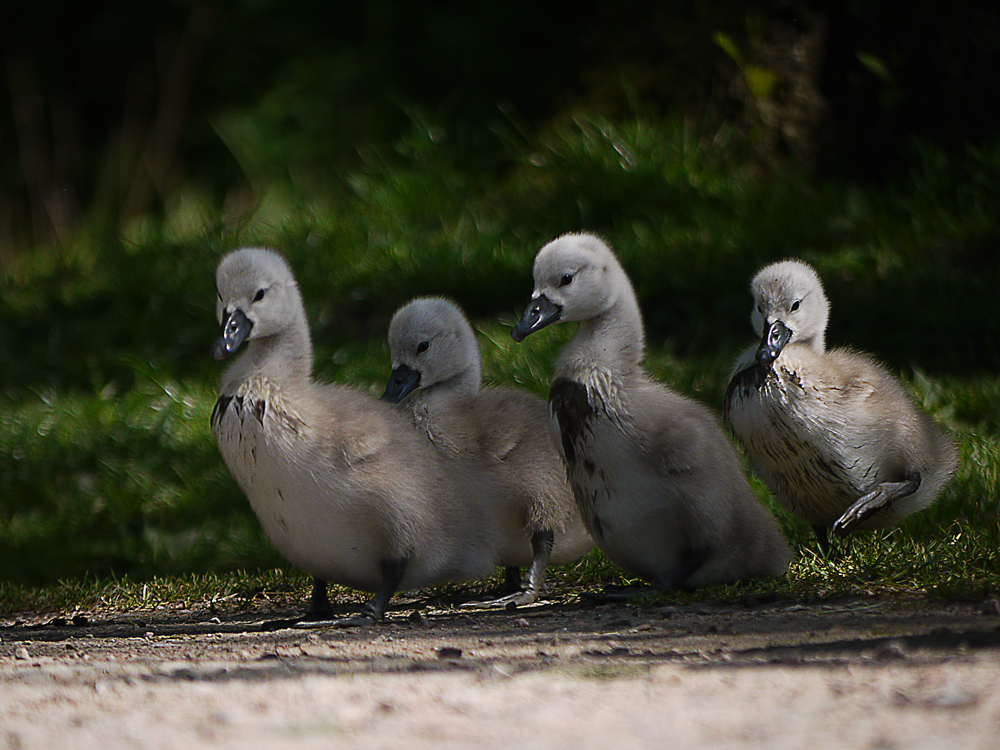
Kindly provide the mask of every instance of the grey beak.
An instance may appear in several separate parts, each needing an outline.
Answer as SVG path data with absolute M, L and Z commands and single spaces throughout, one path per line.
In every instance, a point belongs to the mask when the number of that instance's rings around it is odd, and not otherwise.
M 543 294 L 533 300 L 516 326 L 511 331 L 512 338 L 517 342 L 521 342 L 529 335 L 553 323 L 558 322 L 561 316 L 562 308 L 554 304 Z
M 253 324 L 240 309 L 236 309 L 231 312 L 225 311 L 219 336 L 213 344 L 211 352 L 213 357 L 217 360 L 222 360 L 234 353 L 250 334 Z
M 755 354 L 755 360 L 762 366 L 769 366 L 780 354 L 782 350 L 791 338 L 792 331 L 779 320 L 773 323 L 765 332 L 761 342 Z
M 400 364 L 392 370 L 388 383 L 381 399 L 390 403 L 398 403 L 420 385 L 421 373 L 404 364 Z

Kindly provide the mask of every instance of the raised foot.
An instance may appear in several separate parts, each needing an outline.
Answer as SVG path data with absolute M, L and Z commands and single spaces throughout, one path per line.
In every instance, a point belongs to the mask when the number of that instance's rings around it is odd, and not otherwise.
M 832 527 L 833 533 L 839 536 L 844 536 L 849 533 L 860 524 L 881 510 L 888 509 L 892 503 L 915 492 L 920 486 L 920 473 L 909 474 L 902 482 L 886 482 L 879 485 L 876 489 L 861 497 L 836 520 Z

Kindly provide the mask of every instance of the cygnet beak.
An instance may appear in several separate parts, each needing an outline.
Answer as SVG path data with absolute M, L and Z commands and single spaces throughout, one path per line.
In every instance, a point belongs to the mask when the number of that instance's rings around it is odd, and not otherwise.
M 762 366 L 769 366 L 779 355 L 792 336 L 792 331 L 781 321 L 777 320 L 765 331 L 760 344 L 755 354 L 755 360 Z
M 521 342 L 529 335 L 547 326 L 560 320 L 562 308 L 552 302 L 544 295 L 540 295 L 531 302 L 518 324 L 511 331 L 512 338 L 517 342 Z
M 380 399 L 394 404 L 398 403 L 410 393 L 419 387 L 421 379 L 421 373 L 405 364 L 400 364 L 392 370 L 388 383 Z
M 253 324 L 239 308 L 231 312 L 225 311 L 219 336 L 213 344 L 211 352 L 213 357 L 217 360 L 225 359 L 238 349 L 250 334 Z

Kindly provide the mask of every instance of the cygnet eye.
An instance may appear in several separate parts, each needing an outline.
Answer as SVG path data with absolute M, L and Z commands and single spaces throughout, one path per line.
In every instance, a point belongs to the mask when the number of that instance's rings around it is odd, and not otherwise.
M 429 343 L 426 339 L 418 343 L 418 345 L 416 350 L 418 354 L 425 352 L 429 349 Z
M 257 302 L 263 299 L 267 290 L 266 288 L 260 288 L 255 294 L 252 300 L 253 302 Z
M 800 300 L 797 300 L 791 305 L 790 310 L 792 312 L 794 312 L 798 310 L 800 306 Z
M 562 287 L 569 285 L 573 280 L 573 275 L 569 273 L 565 273 L 560 279 L 559 286 Z

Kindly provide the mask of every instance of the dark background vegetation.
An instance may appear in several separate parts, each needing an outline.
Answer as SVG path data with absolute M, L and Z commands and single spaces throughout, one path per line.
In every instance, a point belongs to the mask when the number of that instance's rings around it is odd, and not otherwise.
M 232 203 L 265 181 L 280 176 L 314 188 L 359 163 L 357 143 L 388 143 L 408 126 L 412 109 L 425 110 L 447 125 L 465 154 L 485 167 L 505 167 L 493 129 L 519 123 L 533 132 L 580 110 L 614 117 L 637 107 L 655 117 L 679 113 L 714 130 L 728 122 L 771 160 L 791 155 L 813 165 L 821 174 L 880 181 L 905 166 L 905 146 L 914 136 L 953 150 L 995 136 L 995 85 L 1000 76 L 1000 7 L 989 0 L 975 2 L 850 0 L 842 3 L 708 0 L 551 3 L 413 3 L 385 0 L 355 2 L 246 0 L 73 3 L 45 1 L 14 4 L 6 13 L 1 36 L 6 95 L 0 103 L 0 245 L 5 251 L 66 238 L 80 222 L 115 223 L 168 207 L 181 187 L 192 184 Z M 740 71 L 754 65 L 777 75 L 761 125 L 760 106 Z M 715 40 L 722 33 L 741 52 L 739 63 Z
M 907 527 L 908 539 L 937 538 L 952 521 L 988 531 L 996 564 L 1000 345 L 1000 137 L 993 112 L 1000 71 L 1000 5 L 994 2 L 690 2 L 459 3 L 156 0 L 149 3 L 21 3 L 9 9 L 0 30 L 4 94 L 0 102 L 0 579 L 37 584 L 87 574 L 135 576 L 280 565 L 216 452 L 207 421 L 220 368 L 206 354 L 215 329 L 213 270 L 223 252 L 241 244 L 270 243 L 289 255 L 314 324 L 319 375 L 376 391 L 385 373 L 385 327 L 394 308 L 415 294 L 447 294 L 460 301 L 480 327 L 491 377 L 543 391 L 559 335 L 514 349 L 504 324 L 520 312 L 530 290 L 530 261 L 540 245 L 562 231 L 597 230 L 612 241 L 637 285 L 650 333 L 650 364 L 657 376 L 718 407 L 730 360 L 749 338 L 747 280 L 762 263 L 796 254 L 818 265 L 834 305 L 829 340 L 877 352 L 963 443 L 964 469 L 934 514 Z

